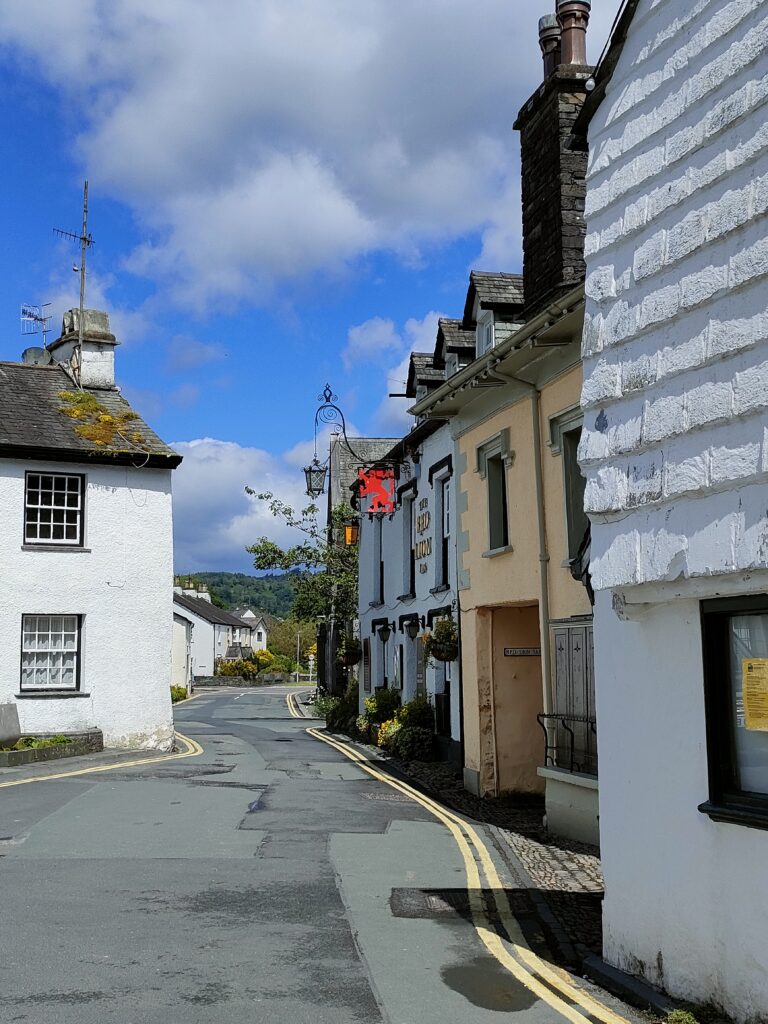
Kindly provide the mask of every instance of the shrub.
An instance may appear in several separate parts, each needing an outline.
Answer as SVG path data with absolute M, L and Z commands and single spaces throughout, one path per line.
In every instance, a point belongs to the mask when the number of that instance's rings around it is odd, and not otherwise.
M 72 738 L 65 735 L 60 734 L 49 737 L 40 737 L 28 736 L 20 738 L 11 748 L 3 748 L 16 750 L 39 749 L 69 744 L 73 742 Z
M 333 731 L 344 732 L 350 734 L 354 732 L 358 710 L 358 687 L 356 683 L 350 685 L 343 696 L 329 698 L 330 704 L 325 715 L 327 729 Z
M 273 667 L 275 661 L 275 657 L 269 650 L 259 650 L 253 652 L 249 660 L 255 663 L 259 671 Z
M 393 717 L 400 705 L 400 695 L 398 691 L 386 688 L 376 689 L 374 694 L 364 700 L 366 718 L 372 723 L 378 725 Z
M 666 1024 L 698 1024 L 697 1018 L 689 1011 L 681 1009 L 677 1009 L 668 1013 L 666 1017 Z
M 295 671 L 295 665 L 291 658 L 284 655 L 274 655 L 272 662 L 269 667 L 269 672 L 278 672 L 291 673 Z
M 338 702 L 340 698 L 328 694 L 325 690 L 318 688 L 314 702 L 314 707 L 319 717 L 325 718 L 329 710 Z
M 400 728 L 394 739 L 392 752 L 402 761 L 431 761 L 433 756 L 433 734 L 431 730 L 423 727 L 410 726 Z
M 414 699 L 401 706 L 394 716 L 403 728 L 418 727 L 429 729 L 432 733 L 434 729 L 434 708 L 426 695 L 417 695 Z
M 400 723 L 395 718 L 387 720 L 378 727 L 377 745 L 388 751 L 393 751 L 397 736 L 401 729 Z
M 362 647 L 359 639 L 346 633 L 342 633 L 337 646 L 336 659 L 339 664 L 349 667 L 356 665 L 360 660 L 362 656 Z
M 244 679 L 253 679 L 258 675 L 259 667 L 257 663 L 251 660 L 236 660 L 232 661 L 223 661 L 219 664 L 218 671 L 219 675 L 240 677 Z
M 370 742 L 371 738 L 371 724 L 365 715 L 360 715 L 356 720 L 355 726 L 357 735 L 364 742 Z
M 171 686 L 170 688 L 172 704 L 187 699 L 187 689 L 182 686 Z

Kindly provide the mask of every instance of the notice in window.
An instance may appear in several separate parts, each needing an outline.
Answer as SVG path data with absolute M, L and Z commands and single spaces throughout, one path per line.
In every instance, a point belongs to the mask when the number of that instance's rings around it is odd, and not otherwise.
M 768 731 L 768 658 L 742 658 L 742 695 L 744 711 L 744 723 L 747 730 L 754 731 Z

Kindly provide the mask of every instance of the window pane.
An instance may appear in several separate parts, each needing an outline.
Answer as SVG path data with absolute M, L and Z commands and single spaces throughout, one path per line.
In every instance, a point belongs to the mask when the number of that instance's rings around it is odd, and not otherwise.
M 732 716 L 731 723 L 735 757 L 736 782 L 741 790 L 768 795 L 768 722 L 760 720 L 760 716 L 756 713 L 760 687 L 750 684 L 750 661 L 757 661 L 752 667 L 755 671 L 761 668 L 760 661 L 768 658 L 768 614 L 732 616 L 730 620 L 730 664 Z M 747 680 L 746 708 L 744 685 Z

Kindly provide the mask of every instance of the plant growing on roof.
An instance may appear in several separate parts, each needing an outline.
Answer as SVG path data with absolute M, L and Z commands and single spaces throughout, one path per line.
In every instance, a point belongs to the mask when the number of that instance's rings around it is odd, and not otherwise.
M 60 410 L 63 414 L 76 421 L 75 432 L 78 436 L 90 442 L 98 448 L 107 450 L 113 453 L 126 452 L 146 451 L 143 435 L 137 430 L 131 428 L 132 422 L 138 419 L 138 415 L 130 409 L 117 413 L 111 412 L 91 393 L 84 391 L 60 391 L 59 396 L 62 402 Z
M 425 633 L 423 637 L 424 650 L 427 657 L 432 660 L 443 662 L 453 661 L 458 657 L 459 649 L 457 624 L 451 615 L 439 619 L 435 622 L 432 632 Z

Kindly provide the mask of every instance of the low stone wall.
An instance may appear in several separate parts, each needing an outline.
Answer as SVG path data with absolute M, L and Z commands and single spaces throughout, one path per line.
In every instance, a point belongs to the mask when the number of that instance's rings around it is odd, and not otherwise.
M 79 756 L 90 753 L 103 751 L 103 736 L 101 730 L 91 730 L 87 732 L 70 734 L 72 742 L 55 746 L 41 748 L 4 751 L 0 751 L 0 767 L 11 767 L 69 757 Z M 35 738 L 46 738 L 46 734 L 36 734 Z
M 248 679 L 238 676 L 219 675 L 215 676 L 195 677 L 194 682 L 194 687 L 234 687 L 241 688 L 266 686 L 286 683 L 290 682 L 292 677 L 286 673 L 274 673 L 262 672 L 256 677 Z

